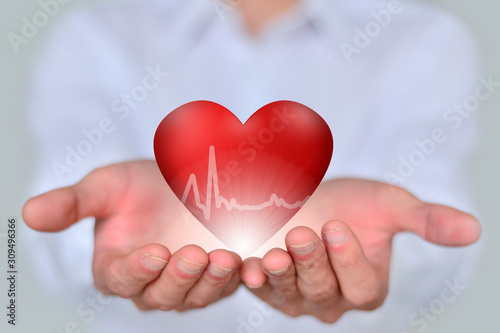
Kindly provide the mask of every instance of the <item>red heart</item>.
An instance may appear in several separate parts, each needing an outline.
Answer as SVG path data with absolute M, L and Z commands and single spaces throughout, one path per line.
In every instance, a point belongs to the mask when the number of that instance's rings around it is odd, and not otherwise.
M 330 162 L 333 150 L 333 139 L 327 123 L 310 108 L 292 101 L 278 101 L 269 104 L 256 111 L 244 125 L 232 112 L 220 105 L 209 101 L 194 101 L 179 107 L 164 118 L 157 129 L 154 140 L 154 149 L 157 163 L 167 183 L 192 214 L 214 235 L 234 251 L 250 254 L 269 239 L 292 218 L 321 182 Z

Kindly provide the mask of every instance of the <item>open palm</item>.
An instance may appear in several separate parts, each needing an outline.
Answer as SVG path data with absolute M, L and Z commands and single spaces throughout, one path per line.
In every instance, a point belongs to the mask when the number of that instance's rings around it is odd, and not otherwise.
M 95 170 L 74 186 L 55 190 L 31 199 L 26 203 L 22 214 L 28 226 L 41 231 L 60 231 L 85 217 L 92 216 L 96 218 L 94 259 L 93 266 L 95 286 L 103 292 L 130 298 L 142 309 L 183 310 L 202 307 L 234 292 L 239 284 L 239 268 L 242 261 L 237 254 L 224 250 L 215 250 L 207 254 L 206 250 L 218 247 L 217 239 L 191 217 L 164 181 L 154 161 L 145 160 L 112 165 Z
M 350 309 L 372 310 L 381 305 L 387 294 L 393 236 L 399 232 L 406 231 L 412 232 L 433 243 L 450 246 L 464 246 L 474 242 L 480 237 L 480 227 L 476 219 L 470 215 L 449 207 L 422 202 L 402 188 L 374 181 L 358 179 L 336 179 L 322 184 L 303 208 L 274 239 L 285 239 L 286 251 L 280 247 L 269 250 L 262 258 L 247 258 L 242 269 L 242 278 L 253 293 L 282 311 L 290 315 L 311 314 L 326 322 L 333 322 Z

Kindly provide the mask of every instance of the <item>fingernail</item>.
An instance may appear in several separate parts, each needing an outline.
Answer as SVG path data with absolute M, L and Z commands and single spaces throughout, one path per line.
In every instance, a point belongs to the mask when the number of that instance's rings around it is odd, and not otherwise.
M 168 261 L 162 258 L 158 257 L 148 254 L 144 254 L 141 259 L 143 266 L 151 270 L 157 271 L 158 270 L 162 269 L 167 265 Z
M 191 261 L 181 256 L 179 256 L 178 261 L 178 265 L 179 269 L 185 273 L 190 274 L 194 274 L 198 273 L 202 270 L 204 265 L 202 264 Z
M 335 228 L 337 229 L 332 229 L 324 232 L 324 237 L 329 245 L 330 245 L 334 246 L 344 244 L 347 239 L 347 233 L 345 229 L 341 228 Z
M 245 285 L 250 289 L 257 289 L 262 287 L 262 284 L 258 285 L 252 285 L 246 282 L 245 281 Z
M 314 240 L 312 241 L 304 244 L 294 245 L 289 245 L 290 250 L 294 252 L 295 254 L 300 255 L 304 255 L 309 253 L 313 251 L 315 248 L 317 244 L 316 240 Z
M 211 262 L 208 267 L 209 271 L 214 275 L 218 277 L 224 277 L 230 274 L 233 270 L 234 269 L 225 268 L 218 265 L 212 262 Z
M 280 277 L 284 275 L 288 270 L 290 266 L 287 266 L 287 267 L 281 270 L 267 270 L 267 272 L 271 274 L 274 277 Z

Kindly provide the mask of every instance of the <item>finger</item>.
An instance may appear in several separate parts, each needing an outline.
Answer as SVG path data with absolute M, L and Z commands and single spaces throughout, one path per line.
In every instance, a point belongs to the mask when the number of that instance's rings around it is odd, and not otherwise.
M 332 304 L 339 300 L 338 284 L 334 273 L 329 261 L 324 245 L 315 232 L 306 227 L 296 227 L 288 232 L 285 239 L 288 250 L 293 259 L 297 276 L 297 286 L 304 298 L 319 305 L 325 305 Z
M 255 257 L 250 257 L 244 260 L 242 267 L 240 271 L 241 279 L 245 284 L 248 289 L 256 296 L 263 300 L 267 300 L 272 299 L 272 288 L 269 284 L 267 280 L 267 276 L 264 272 L 261 263 L 262 259 Z
M 287 252 L 279 248 L 275 248 L 266 253 L 262 259 L 262 266 L 268 278 L 267 282 L 270 287 L 271 291 L 267 298 L 264 300 L 288 314 L 293 315 L 298 315 L 301 311 L 303 303 L 303 298 L 297 286 L 296 272 L 293 260 Z
M 117 198 L 111 193 L 123 193 L 124 183 L 117 181 L 120 167 L 117 165 L 98 169 L 92 172 L 78 183 L 72 186 L 58 189 L 45 193 L 30 199 L 26 203 L 23 208 L 23 217 L 26 223 L 32 228 L 36 230 L 53 232 L 62 230 L 68 227 L 74 223 L 86 217 L 92 216 L 99 217 L 105 217 L 110 214 L 110 210 L 114 205 L 113 201 Z
M 295 299 L 300 295 L 297 288 L 296 281 L 295 269 L 293 261 L 287 252 L 279 248 L 275 248 L 266 253 L 262 259 L 262 266 L 265 273 L 268 277 L 268 282 L 272 289 L 277 290 L 283 294 L 288 299 Z
M 216 250 L 209 253 L 209 263 L 202 276 L 197 282 L 189 291 L 184 301 L 188 308 L 202 308 L 222 297 L 222 293 L 226 285 L 230 280 L 232 275 L 242 264 L 241 258 L 235 254 L 225 250 Z M 236 291 L 237 286 L 233 286 L 232 292 Z M 225 292 L 229 292 L 232 290 L 228 290 Z
M 481 227 L 477 219 L 471 215 L 453 208 L 446 206 L 422 202 L 408 193 L 404 195 L 398 190 L 392 192 L 399 197 L 392 200 L 396 203 L 397 210 L 396 221 L 399 231 L 410 231 L 431 242 L 442 245 L 449 246 L 462 246 L 471 244 L 477 241 L 481 234 Z
M 387 292 L 387 288 L 382 281 L 387 281 L 387 271 L 382 270 L 378 271 L 373 267 L 366 257 L 357 238 L 350 228 L 344 223 L 337 221 L 332 221 L 325 223 L 322 229 L 322 236 L 327 250 L 330 263 L 334 270 L 338 280 L 342 296 L 356 309 L 371 310 L 380 306 Z
M 277 307 L 281 306 L 284 302 L 282 294 L 274 290 L 272 286 L 269 284 L 267 275 L 264 273 L 262 265 L 262 259 L 254 257 L 250 257 L 245 260 L 240 271 L 241 279 L 252 293 L 256 296 L 272 305 L 272 306 Z
M 188 292 L 196 283 L 202 275 L 208 263 L 208 255 L 203 249 L 195 245 L 187 245 L 172 255 L 168 265 L 164 269 L 161 275 L 153 282 L 147 286 L 142 295 L 142 302 L 152 308 L 168 311 L 175 309 L 181 310 L 185 309 L 184 300 Z
M 241 281 L 241 277 L 240 273 L 242 265 L 241 258 L 240 256 L 235 253 L 232 255 L 236 256 L 239 263 L 238 268 L 234 269 L 231 275 L 229 280 L 224 287 L 222 291 L 221 296 L 222 297 L 228 296 L 232 294 L 237 290 L 240 285 Z
M 355 220 L 359 215 L 372 216 L 371 221 L 381 221 L 380 230 L 387 232 L 388 238 L 392 238 L 395 233 L 402 231 L 410 231 L 431 242 L 448 246 L 462 246 L 472 244 L 480 238 L 481 228 L 477 220 L 471 215 L 449 207 L 422 202 L 412 194 L 400 187 L 379 182 L 356 179 L 344 179 L 336 182 L 336 186 L 331 188 L 326 196 L 333 197 L 341 195 L 340 199 L 356 203 L 356 210 L 352 211 L 352 205 L 345 205 L 336 207 L 336 216 L 342 216 L 342 220 L 347 221 Z M 354 230 L 360 235 L 361 230 Z
M 104 293 L 117 295 L 126 298 L 130 298 L 141 293 L 148 284 L 156 279 L 161 273 L 170 258 L 170 251 L 164 246 L 157 244 L 150 244 L 137 249 L 130 253 L 125 255 L 116 253 L 109 251 L 105 252 L 101 251 L 97 252 L 94 257 L 93 267 L 94 281 L 96 288 Z
M 285 251 L 279 248 L 274 248 L 267 252 L 262 259 L 261 264 L 264 271 L 266 275 L 270 278 L 269 281 L 272 287 L 279 287 L 290 284 L 295 285 L 296 280 L 295 275 L 295 270 L 292 259 L 289 254 Z
M 249 289 L 257 289 L 261 287 L 266 283 L 267 277 L 265 273 L 263 272 L 261 264 L 261 259 L 256 257 L 248 257 L 243 263 L 240 274 L 242 280 Z

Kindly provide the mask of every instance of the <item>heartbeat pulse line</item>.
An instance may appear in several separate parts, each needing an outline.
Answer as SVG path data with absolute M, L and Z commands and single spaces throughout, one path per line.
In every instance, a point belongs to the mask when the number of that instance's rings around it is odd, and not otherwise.
M 205 205 L 201 202 L 196 175 L 192 173 L 189 178 L 181 200 L 184 205 L 192 188 L 197 207 L 201 209 L 206 220 L 209 220 L 211 215 L 212 197 L 212 192 L 214 195 L 215 205 L 218 209 L 224 205 L 229 212 L 233 209 L 243 211 L 258 211 L 274 205 L 277 207 L 283 207 L 287 209 L 294 209 L 302 207 L 309 198 L 311 196 L 307 196 L 304 200 L 291 204 L 284 199 L 278 197 L 275 193 L 271 194 L 269 200 L 258 205 L 238 204 L 235 198 L 227 199 L 223 197 L 219 194 L 218 176 L 216 162 L 215 150 L 214 146 L 209 146 L 209 158 L 207 184 L 207 192 Z

